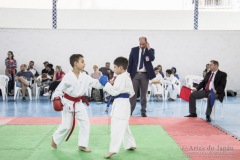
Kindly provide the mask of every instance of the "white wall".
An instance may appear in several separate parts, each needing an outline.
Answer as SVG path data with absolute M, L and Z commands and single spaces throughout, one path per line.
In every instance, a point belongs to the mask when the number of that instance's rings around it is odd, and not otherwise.
M 144 11 L 138 10 L 134 11 L 124 10 L 125 11 L 117 10 L 58 10 L 58 29 L 93 29 L 116 30 L 193 30 L 193 10 L 172 10 L 150 11 Z M 52 29 L 52 14 L 51 10 L 23 9 L 8 9 L 0 8 L 0 13 L 1 17 L 0 22 L 0 28 L 27 28 Z M 228 11 L 207 11 L 201 10 L 199 14 L 199 30 L 240 30 L 240 12 L 230 10 Z
M 239 62 L 240 58 L 240 31 L 155 31 L 147 30 L 143 31 L 129 30 L 38 30 L 6 29 L 0 29 L 0 58 L 2 61 L 0 64 L 0 74 L 4 74 L 4 60 L 7 54 L 7 51 L 12 50 L 14 53 L 18 63 L 18 69 L 20 64 L 25 63 L 27 64 L 31 60 L 35 61 L 36 68 L 40 71 L 43 67 L 43 62 L 47 60 L 55 65 L 61 65 L 64 71 L 70 70 L 69 59 L 70 55 L 74 53 L 80 53 L 85 56 L 86 66 L 86 70 L 92 73 L 92 67 L 95 63 L 99 66 L 104 66 L 105 62 L 108 61 L 112 63 L 115 58 L 119 56 L 129 57 L 130 48 L 138 45 L 138 38 L 141 36 L 147 36 L 150 44 L 155 50 L 156 54 L 156 58 L 153 65 L 161 64 L 165 70 L 173 66 L 177 67 L 178 72 L 181 78 L 183 78 L 189 74 L 194 74 L 201 75 L 206 63 L 213 59 L 218 60 L 220 64 L 220 69 L 228 73 L 228 88 L 233 89 L 240 90 L 240 84 L 237 76 L 239 72 L 240 64 Z
M 138 0 L 87 0 L 58 0 L 57 3 L 57 7 L 60 9 L 100 9 L 121 10 L 164 10 L 169 9 L 173 10 L 175 9 L 179 10 L 183 9 L 184 6 L 192 6 L 192 0 Z M 51 9 L 52 7 L 52 0 L 20 0 L 22 1 L 16 0 L 0 0 L 0 7 L 5 8 L 22 8 L 47 9 Z

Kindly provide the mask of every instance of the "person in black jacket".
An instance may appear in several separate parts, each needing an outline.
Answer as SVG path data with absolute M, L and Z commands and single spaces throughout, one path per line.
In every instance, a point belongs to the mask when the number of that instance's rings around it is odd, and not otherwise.
M 196 110 L 196 99 L 208 98 L 206 114 L 206 120 L 207 122 L 211 122 L 211 118 L 210 117 L 212 110 L 213 105 L 210 102 L 210 95 L 211 89 L 213 90 L 215 95 L 215 99 L 219 99 L 220 102 L 223 102 L 223 99 L 225 95 L 224 89 L 225 90 L 227 78 L 227 74 L 226 73 L 219 70 L 219 65 L 218 61 L 212 60 L 209 65 L 210 66 L 210 70 L 206 75 L 206 76 L 196 89 L 193 89 L 193 91 L 190 96 L 189 103 L 189 112 L 190 114 L 184 117 L 197 117 Z
M 137 93 L 130 99 L 131 107 L 131 114 L 132 114 L 136 106 L 137 94 L 140 87 L 141 105 L 141 116 L 143 117 L 147 117 L 146 112 L 146 107 L 147 102 L 146 97 L 148 88 L 149 80 L 150 80 L 156 77 L 153 67 L 152 62 L 155 58 L 155 53 L 154 49 L 150 47 L 150 45 L 147 41 L 147 37 L 140 37 L 139 40 L 139 46 L 132 48 L 129 57 L 129 63 L 128 68 L 127 70 L 131 77 L 135 93 Z

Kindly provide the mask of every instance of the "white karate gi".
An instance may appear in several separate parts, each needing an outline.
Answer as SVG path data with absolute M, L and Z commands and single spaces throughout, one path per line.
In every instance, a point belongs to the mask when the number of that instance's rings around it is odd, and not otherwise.
M 162 85 L 158 83 L 159 84 L 153 84 L 152 81 L 156 81 L 156 80 L 161 82 L 163 79 L 162 75 L 158 73 L 155 78 L 150 81 L 151 86 L 151 90 L 153 94 L 153 95 L 160 94 L 162 95 L 163 93 L 163 89 Z
M 169 93 L 169 97 L 175 100 L 176 99 L 178 94 L 180 90 L 180 83 L 178 79 L 173 75 L 171 73 L 170 77 L 167 77 L 167 82 L 168 80 L 170 84 L 168 84 L 167 89 Z
M 78 79 L 76 76 L 72 71 L 69 71 L 63 78 L 61 82 L 56 89 L 52 96 L 52 100 L 56 97 L 60 97 L 64 106 L 63 108 L 62 115 L 62 123 L 55 132 L 54 131 L 53 138 L 54 142 L 58 145 L 66 138 L 70 131 L 72 127 L 73 117 L 73 104 L 74 102 L 67 99 L 63 97 L 64 93 L 65 93 L 72 97 L 77 97 L 85 95 L 85 93 L 88 92 L 89 85 L 90 86 L 94 88 L 101 89 L 102 87 L 98 80 L 94 79 L 88 75 L 84 72 L 80 73 Z M 75 112 L 76 112 L 75 116 L 78 122 L 78 124 L 80 128 L 78 136 L 78 146 L 82 146 L 87 148 L 89 143 L 89 139 L 90 127 L 89 120 L 86 108 L 84 104 L 80 101 L 75 104 Z
M 131 107 L 129 99 L 131 97 L 135 94 L 134 91 L 133 87 L 132 82 L 127 72 L 124 72 L 116 77 L 114 84 L 112 86 L 109 82 L 105 85 L 104 90 L 113 96 L 116 96 L 120 94 L 125 93 L 129 94 L 131 96 L 128 98 L 118 98 L 114 99 L 114 101 L 112 105 L 111 116 L 111 138 L 109 152 L 115 153 L 119 152 L 120 147 L 123 142 L 124 149 L 128 149 L 131 147 L 136 147 L 136 144 L 129 127 L 129 122 Z

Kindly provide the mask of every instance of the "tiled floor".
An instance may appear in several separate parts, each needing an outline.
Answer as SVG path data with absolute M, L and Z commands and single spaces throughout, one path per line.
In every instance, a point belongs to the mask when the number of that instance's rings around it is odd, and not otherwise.
M 55 117 L 60 116 L 60 112 L 55 112 L 52 108 L 51 102 L 49 101 L 48 97 L 42 97 L 38 100 L 32 100 L 31 102 L 28 98 L 26 102 L 22 102 L 21 99 L 14 101 L 12 97 L 8 97 L 8 101 L 3 101 L 1 96 L 0 98 L 0 116 L 13 117 L 24 117 L 28 116 L 37 117 Z M 240 96 L 235 97 L 228 97 L 226 101 L 224 98 L 223 107 L 223 117 L 221 114 L 221 103 L 217 101 L 216 105 L 215 120 L 212 121 L 212 125 L 214 125 L 219 128 L 233 135 L 238 138 L 240 138 Z M 148 102 L 147 109 L 147 113 L 148 117 L 182 117 L 188 114 L 188 103 L 179 99 L 173 102 L 163 101 L 159 101 L 161 102 L 156 101 L 152 96 Z M 106 103 L 101 103 L 91 102 L 88 108 L 88 112 L 90 117 L 96 117 L 107 116 L 104 111 L 105 111 Z M 201 103 L 200 99 L 197 103 L 197 111 L 198 117 L 205 119 L 205 107 L 201 107 Z M 140 116 L 140 103 L 138 102 L 135 110 L 133 114 L 134 118 Z

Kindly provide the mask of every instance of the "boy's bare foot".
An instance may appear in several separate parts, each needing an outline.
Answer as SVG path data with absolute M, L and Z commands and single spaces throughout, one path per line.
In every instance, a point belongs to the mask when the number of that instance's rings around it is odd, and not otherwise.
M 55 149 L 57 149 L 57 145 L 54 141 L 52 137 L 52 142 L 51 146 Z
M 113 155 L 117 153 L 115 153 L 111 152 L 103 157 L 106 159 L 107 159 L 111 157 Z
M 85 147 L 81 146 L 79 146 L 78 149 L 85 152 L 91 152 L 91 150 Z
M 132 147 L 128 148 L 128 150 L 132 151 L 136 149 L 136 147 Z

